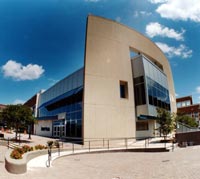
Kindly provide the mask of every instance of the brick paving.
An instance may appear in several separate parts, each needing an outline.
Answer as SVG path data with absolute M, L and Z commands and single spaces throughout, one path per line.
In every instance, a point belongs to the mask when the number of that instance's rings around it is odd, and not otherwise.
M 113 153 L 95 154 L 91 154 L 75 156 L 71 156 L 58 159 L 53 162 L 53 167 L 50 169 L 52 173 L 56 173 L 59 169 L 59 176 L 67 176 L 71 179 L 91 178 L 98 179 L 162 179 L 200 179 L 200 146 L 196 146 L 194 147 L 189 147 L 182 149 L 178 149 L 173 152 L 161 153 Z
M 52 163 L 52 167 L 48 168 L 42 167 L 38 167 L 30 168 L 27 173 L 19 175 L 12 174 L 8 173 L 4 167 L 4 159 L 2 155 L 7 149 L 1 146 L 0 149 L 0 179 L 41 179 L 45 178 L 52 179 L 58 178 L 79 179 L 200 179 L 200 146 L 193 146 L 185 148 L 176 148 L 174 152 L 156 153 L 132 153 L 128 152 L 124 153 L 111 153 L 89 154 L 78 155 L 62 157 L 57 159 Z M 45 144 L 47 139 L 35 136 L 32 142 L 34 143 L 38 141 L 42 144 Z

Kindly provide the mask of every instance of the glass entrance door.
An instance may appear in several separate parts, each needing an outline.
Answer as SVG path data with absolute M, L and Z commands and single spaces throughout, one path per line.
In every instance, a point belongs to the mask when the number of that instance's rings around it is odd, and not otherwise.
M 53 128 L 53 137 L 64 137 L 65 135 L 65 126 L 63 125 L 54 125 Z

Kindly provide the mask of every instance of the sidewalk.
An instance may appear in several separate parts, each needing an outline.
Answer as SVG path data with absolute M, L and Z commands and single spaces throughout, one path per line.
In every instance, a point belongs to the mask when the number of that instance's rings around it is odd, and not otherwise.
M 69 150 L 64 152 L 60 152 L 60 156 L 57 151 L 56 153 L 52 153 L 50 165 L 55 159 L 73 154 L 83 153 L 87 153 L 96 151 L 100 151 L 105 150 L 103 151 L 108 151 L 107 146 L 103 148 L 97 149 L 88 148 L 87 144 L 83 147 L 80 145 L 75 145 L 65 142 L 63 144 L 63 148 Z M 148 141 L 142 140 L 141 140 L 135 142 L 129 141 L 127 142 L 129 150 L 131 148 L 162 148 L 164 147 L 171 148 L 171 143 L 169 144 L 159 143 L 160 138 L 155 138 L 157 139 L 152 139 Z M 30 140 L 29 138 L 28 140 L 28 134 L 21 134 L 21 137 L 22 143 L 20 143 L 21 146 L 26 144 L 32 146 L 39 144 L 43 145 L 47 145 L 47 141 L 53 140 L 53 141 L 57 139 L 55 139 L 44 137 L 32 135 Z M 34 158 L 27 163 L 27 170 L 30 171 L 34 171 L 39 168 L 47 168 L 48 154 Z M 1 156 L 0 154 L 0 162 L 4 163 L 4 155 L 7 150 L 7 147 L 4 147 L 0 146 L 0 150 L 2 154 Z M 117 148 L 113 147 L 114 145 L 112 147 L 112 148 L 108 150 L 110 151 L 118 149 L 126 149 L 125 143 L 120 141 L 119 146 L 123 146 Z M 7 133 L 4 133 L 4 138 L 13 138 L 15 135 L 15 133 L 11 134 Z
M 89 154 L 91 152 L 108 151 L 117 150 L 126 149 L 126 147 L 114 148 L 108 149 L 104 148 L 100 149 L 81 149 L 79 148 L 76 150 L 72 151 L 72 148 L 69 146 L 68 145 L 69 151 L 63 152 L 57 153 L 59 152 L 53 153 L 52 152 L 51 159 L 51 164 L 56 159 L 60 157 L 66 156 L 74 154 L 88 153 Z M 139 148 L 166 148 L 170 149 L 172 148 L 172 144 L 170 143 L 161 143 L 157 142 L 159 141 L 163 138 L 158 138 L 156 139 L 151 139 L 153 140 L 149 141 L 149 144 L 143 140 L 137 141 L 134 143 L 129 143 L 128 148 L 128 149 Z M 48 154 L 47 154 L 35 158 L 29 161 L 27 165 L 27 169 L 30 170 L 34 170 L 34 168 L 39 168 L 37 167 L 46 168 L 47 166 Z M 50 166 L 51 168 L 51 165 Z

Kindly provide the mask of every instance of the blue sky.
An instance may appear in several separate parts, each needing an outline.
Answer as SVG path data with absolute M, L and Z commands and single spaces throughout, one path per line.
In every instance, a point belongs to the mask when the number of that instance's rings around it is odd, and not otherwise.
M 115 20 L 123 24 L 135 29 L 151 39 L 163 50 L 169 60 L 172 69 L 174 80 L 176 95 L 179 97 L 189 95 L 193 95 L 194 102 L 200 102 L 200 48 L 199 44 L 200 40 L 200 0 L 141 0 L 59 0 L 0 0 L 0 103 L 7 104 L 22 103 L 31 97 L 41 89 L 47 89 L 61 79 L 83 66 L 86 22 L 87 15 L 92 14 Z

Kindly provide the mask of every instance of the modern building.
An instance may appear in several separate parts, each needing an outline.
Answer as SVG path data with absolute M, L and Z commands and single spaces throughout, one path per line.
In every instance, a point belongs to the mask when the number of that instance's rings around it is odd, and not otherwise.
M 173 80 L 169 62 L 161 50 L 150 40 L 141 34 L 134 30 L 117 22 L 100 17 L 89 15 L 87 21 L 87 25 L 85 49 L 84 67 L 63 79 L 49 89 L 39 94 L 37 102 L 37 110 L 38 124 L 35 125 L 35 133 L 39 135 L 58 137 L 69 137 L 85 139 L 134 137 L 155 136 L 156 123 L 155 119 L 157 115 L 156 108 L 161 107 L 176 113 L 176 104 Z M 133 52 L 138 55 L 132 57 Z
M 197 121 L 200 127 L 200 104 L 193 104 L 193 101 L 192 96 L 184 96 L 186 97 L 181 97 L 176 99 L 177 105 L 177 112 L 182 114 L 187 115 L 193 118 Z

